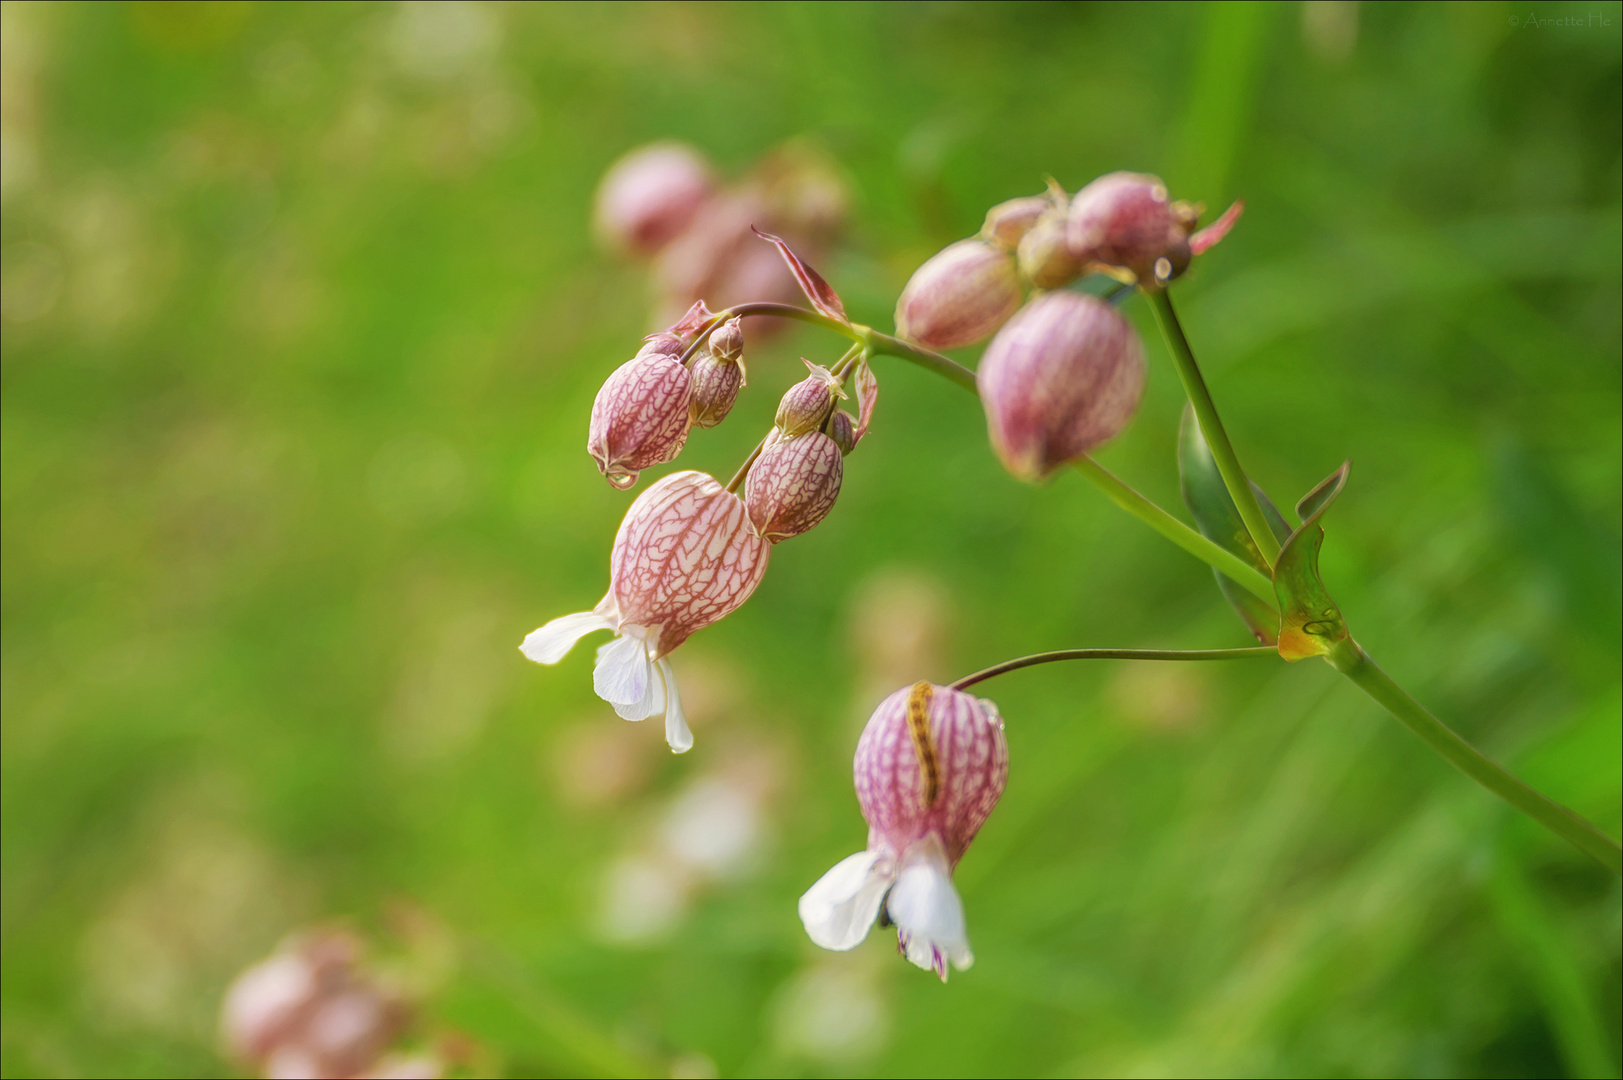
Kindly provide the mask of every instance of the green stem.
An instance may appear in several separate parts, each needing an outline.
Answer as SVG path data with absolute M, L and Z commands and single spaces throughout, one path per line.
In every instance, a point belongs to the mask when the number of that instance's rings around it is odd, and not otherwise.
M 1190 554 L 1228 576 L 1272 607 L 1276 602 L 1275 590 L 1270 580 L 1250 565 L 1179 520 L 1086 455 L 1073 466 L 1105 493 L 1117 505 Z M 943 376 L 960 387 L 978 395 L 975 373 L 942 355 L 866 327 L 856 327 L 867 339 L 873 351 L 907 360 Z
M 1218 469 L 1243 521 L 1268 565 L 1272 567 L 1278 559 L 1280 545 L 1261 508 L 1218 415 L 1215 405 L 1173 308 L 1170 297 L 1166 289 L 1145 289 L 1170 348 L 1177 369 Z
M 1062 650 L 1030 655 L 1007 661 L 962 678 L 951 684 L 952 689 L 962 690 L 988 679 L 1023 668 L 1059 661 L 1090 659 L 1114 659 L 1168 661 L 1202 661 L 1225 660 L 1267 656 L 1278 657 L 1277 649 L 1270 646 L 1201 650 L 1113 649 L 1101 648 Z
M 1396 684 L 1350 637 L 1340 642 L 1326 659 L 1432 748 L 1462 772 L 1560 836 L 1616 874 L 1623 875 L 1623 849 L 1590 822 L 1534 790 L 1480 753 Z
M 1187 552 L 1227 576 L 1272 607 L 1277 603 L 1276 592 L 1272 583 L 1251 565 L 1191 528 L 1113 474 L 1089 456 L 1084 455 L 1072 465 L 1106 494 L 1112 501 Z

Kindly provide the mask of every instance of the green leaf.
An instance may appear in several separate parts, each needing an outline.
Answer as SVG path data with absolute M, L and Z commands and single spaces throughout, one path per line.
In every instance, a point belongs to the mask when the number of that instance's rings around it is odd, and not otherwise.
M 1276 593 L 1280 601 L 1281 619 L 1278 647 L 1282 657 L 1289 661 L 1328 654 L 1336 644 L 1350 635 L 1338 607 L 1325 589 L 1319 576 L 1318 556 L 1325 535 L 1319 521 L 1345 486 L 1350 470 L 1350 460 L 1311 491 L 1298 504 L 1298 513 L 1302 515 L 1302 524 L 1284 543 L 1274 573 Z
M 1224 483 L 1191 407 L 1186 406 L 1180 427 L 1178 448 L 1181 492 L 1201 534 L 1250 564 L 1267 577 L 1272 572 L 1249 534 Z M 1280 616 L 1272 607 L 1226 575 L 1214 570 L 1219 588 L 1260 643 L 1277 645 Z M 1278 540 L 1283 543 L 1292 531 L 1266 494 L 1254 482 L 1252 486 Z

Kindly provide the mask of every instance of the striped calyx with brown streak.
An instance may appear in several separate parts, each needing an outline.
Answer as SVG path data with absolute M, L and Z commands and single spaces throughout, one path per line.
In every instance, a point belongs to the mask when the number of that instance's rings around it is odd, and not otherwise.
M 705 473 L 685 470 L 662 478 L 637 499 L 620 525 L 611 556 L 611 595 L 618 609 L 619 623 L 658 630 L 654 660 L 671 652 L 692 633 L 726 616 L 745 602 L 765 575 L 771 545 L 754 534 L 743 501 Z
M 939 838 L 951 865 L 957 864 L 1002 793 L 1007 779 L 1008 753 L 1002 722 L 993 703 L 953 689 L 923 682 L 894 692 L 879 705 L 860 738 L 854 761 L 854 779 L 860 805 L 870 828 L 870 849 L 881 848 L 900 858 L 913 845 L 933 835 Z
M 929 708 L 933 695 L 932 685 L 927 682 L 918 682 L 913 688 L 907 702 L 907 722 L 923 783 L 921 794 L 921 807 L 927 811 L 933 805 L 939 792 L 940 777 L 929 725 L 930 714 Z

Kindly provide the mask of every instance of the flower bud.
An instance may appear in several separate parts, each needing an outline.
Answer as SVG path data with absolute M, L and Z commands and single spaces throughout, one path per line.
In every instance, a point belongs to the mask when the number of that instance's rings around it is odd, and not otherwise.
M 1044 289 L 1061 288 L 1082 275 L 1085 264 L 1071 253 L 1068 241 L 1068 219 L 1064 209 L 1052 210 L 1034 223 L 1021 239 L 1018 246 L 1018 262 L 1020 273 L 1034 286 Z
M 848 455 L 854 448 L 857 442 L 856 431 L 857 421 L 851 414 L 842 409 L 836 409 L 830 417 L 827 426 L 827 433 L 839 448 L 842 455 Z
M 1144 382 L 1143 348 L 1134 330 L 1111 304 L 1081 293 L 1058 290 L 1033 299 L 998 333 L 983 355 L 977 376 L 993 447 L 1011 474 L 1034 482 L 1121 432 L 1137 406 Z
M 1021 290 L 1014 257 L 993 244 L 974 238 L 956 242 L 934 255 L 914 272 L 898 300 L 895 317 L 898 336 L 938 350 L 969 345 L 984 340 L 1008 319 L 1021 303 Z
M 1188 204 L 1170 202 L 1165 184 L 1153 175 L 1118 172 L 1098 178 L 1077 193 L 1070 205 L 1069 249 L 1079 259 L 1140 283 L 1163 283 L 1183 272 L 1192 257 L 1188 240 L 1199 211 Z
M 719 359 L 726 361 L 738 361 L 742 358 L 744 342 L 741 317 L 733 317 L 712 332 L 708 340 L 709 351 Z
M 717 330 L 708 349 L 701 350 L 692 363 L 691 372 L 693 387 L 690 414 L 694 425 L 701 428 L 714 427 L 724 419 L 734 405 L 740 389 L 745 384 L 745 372 L 740 348 L 733 348 L 734 359 L 727 359 L 717 353 L 714 339 L 722 333 Z
M 776 427 L 783 438 L 792 438 L 821 427 L 831 411 L 835 397 L 845 398 L 840 380 L 834 377 L 828 369 L 801 358 L 810 372 L 808 377 L 789 389 L 781 399 L 775 418 Z
M 1055 206 L 1053 198 L 1047 194 L 1011 199 L 989 209 L 979 236 L 983 239 L 1009 251 L 1015 250 L 1023 237 L 1041 217 Z
M 708 165 L 697 151 L 681 143 L 661 142 L 635 149 L 611 166 L 598 187 L 594 216 L 595 227 L 600 239 L 613 248 L 633 254 L 652 255 L 685 229 L 714 187 Z
M 690 429 L 691 374 L 670 351 L 659 351 L 669 347 L 664 335 L 657 335 L 633 358 L 610 375 L 594 399 L 589 429 L 588 450 L 611 485 L 623 489 L 634 485 L 641 469 L 674 460 L 684 445 Z
M 750 469 L 745 487 L 745 502 L 755 535 L 774 543 L 805 532 L 818 525 L 834 506 L 843 478 L 843 454 L 835 440 L 819 431 L 811 431 L 792 438 L 772 438 Z

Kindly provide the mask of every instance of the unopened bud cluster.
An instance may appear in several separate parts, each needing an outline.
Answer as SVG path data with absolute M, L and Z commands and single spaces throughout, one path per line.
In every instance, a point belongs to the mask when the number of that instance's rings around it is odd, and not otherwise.
M 714 327 L 686 366 L 683 360 L 695 338 L 714 320 L 701 302 L 671 329 L 650 336 L 638 353 L 609 376 L 595 397 L 588 431 L 588 451 L 611 484 L 624 489 L 634 485 L 642 469 L 676 460 L 693 426 L 708 428 L 720 423 L 731 410 L 745 381 L 741 320 L 736 317 Z
M 935 349 L 967 346 L 992 338 L 977 374 L 993 446 L 1009 470 L 1023 479 L 1038 480 L 1120 433 L 1135 410 L 1144 382 L 1143 349 L 1133 329 L 1112 305 L 1082 293 L 1059 291 L 1091 272 L 1157 290 L 1187 269 L 1193 255 L 1215 244 L 1234 222 L 1238 206 L 1205 230 L 1195 232 L 1200 206 L 1170 200 L 1165 185 L 1155 176 L 1122 172 L 1098 178 L 1071 197 L 1053 181 L 1045 194 L 1012 199 L 990 209 L 979 235 L 948 246 L 919 267 L 903 290 L 895 312 L 898 335 Z
M 809 143 L 790 143 L 767 154 L 744 175 L 730 183 L 723 182 L 698 148 L 667 140 L 634 149 L 609 167 L 596 193 L 594 228 L 601 245 L 623 256 L 649 262 L 654 281 L 656 324 L 665 324 L 700 298 L 719 304 L 764 300 L 792 302 L 798 297 L 797 286 L 780 259 L 756 240 L 751 226 L 782 235 L 814 260 L 836 238 L 845 219 L 849 194 L 837 168 Z

